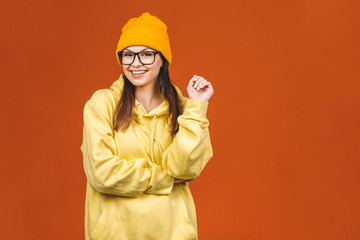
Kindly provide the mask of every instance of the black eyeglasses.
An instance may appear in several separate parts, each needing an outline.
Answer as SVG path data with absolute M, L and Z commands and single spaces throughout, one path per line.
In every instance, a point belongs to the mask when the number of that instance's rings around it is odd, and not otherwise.
M 136 56 L 138 56 L 138 58 L 141 64 L 146 65 L 150 65 L 154 63 L 155 61 L 155 56 L 160 52 L 156 51 L 145 51 L 134 53 L 136 52 L 126 51 L 121 51 L 117 53 L 120 61 L 122 65 L 131 65 L 134 61 Z

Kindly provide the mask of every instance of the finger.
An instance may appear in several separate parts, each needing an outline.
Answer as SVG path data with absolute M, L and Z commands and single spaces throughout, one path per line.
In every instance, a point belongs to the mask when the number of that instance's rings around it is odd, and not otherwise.
M 199 91 L 201 89 L 206 86 L 207 81 L 205 79 L 201 79 L 203 80 L 200 80 L 196 83 L 197 85 L 196 89 Z
M 200 77 L 201 76 L 194 75 L 192 79 L 192 80 L 196 82 Z
M 213 88 L 210 82 L 206 82 L 205 85 L 206 86 L 211 89 L 213 89 Z
M 194 86 L 196 82 L 199 78 L 199 76 L 194 75 L 190 80 L 188 85 L 192 87 L 194 87 Z
M 200 81 L 199 82 L 198 84 L 200 88 L 203 88 L 207 82 L 208 81 L 204 79 Z
M 202 77 L 197 77 L 196 81 L 195 82 L 194 87 L 197 88 L 203 80 L 206 80 Z
M 192 76 L 189 82 L 189 85 L 194 82 L 196 75 Z

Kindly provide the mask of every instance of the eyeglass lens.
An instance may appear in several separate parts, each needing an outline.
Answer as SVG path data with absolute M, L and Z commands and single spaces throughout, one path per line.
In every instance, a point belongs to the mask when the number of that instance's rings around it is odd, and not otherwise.
M 130 52 L 123 52 L 122 54 L 121 61 L 122 59 L 122 64 L 132 64 L 135 59 L 134 58 L 138 55 L 142 64 L 150 64 L 154 63 L 155 59 L 155 52 L 145 51 L 143 52 L 136 53 Z

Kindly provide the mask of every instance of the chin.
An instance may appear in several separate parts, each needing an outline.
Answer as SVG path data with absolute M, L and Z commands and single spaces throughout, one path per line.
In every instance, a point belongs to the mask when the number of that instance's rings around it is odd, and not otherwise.
M 135 86 L 140 86 L 144 85 L 149 82 L 150 82 L 148 76 L 145 76 L 137 78 L 132 76 L 131 73 L 129 74 L 125 74 L 128 80 Z
M 136 85 L 147 82 L 147 79 L 145 78 L 134 78 L 130 76 L 131 77 L 127 77 L 129 81 L 133 83 L 135 85 Z

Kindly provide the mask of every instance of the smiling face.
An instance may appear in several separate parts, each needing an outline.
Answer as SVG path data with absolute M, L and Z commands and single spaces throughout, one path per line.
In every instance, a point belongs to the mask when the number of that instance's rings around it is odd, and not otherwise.
M 157 83 L 159 72 L 161 67 L 163 63 L 160 54 L 156 54 L 154 63 L 150 65 L 143 65 L 139 60 L 139 56 L 136 56 L 132 64 L 130 65 L 122 65 L 123 71 L 128 80 L 136 87 L 142 87 L 146 85 L 152 85 Z M 146 51 L 156 51 L 156 50 L 143 46 L 131 46 L 124 49 L 123 56 L 127 52 L 132 52 L 136 53 Z

